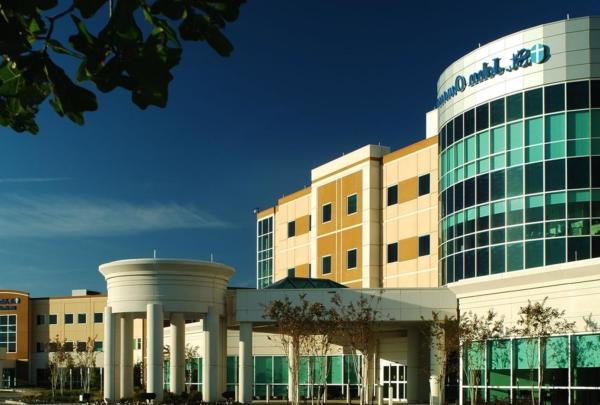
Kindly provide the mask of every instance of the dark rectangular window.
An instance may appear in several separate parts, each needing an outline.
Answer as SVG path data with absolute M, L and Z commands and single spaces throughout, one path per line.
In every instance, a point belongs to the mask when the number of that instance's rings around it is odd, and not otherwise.
M 491 174 L 491 201 L 497 200 L 505 197 L 505 173 L 503 169 L 499 171 L 493 172 Z
M 446 191 L 446 214 L 450 214 L 455 211 L 454 210 L 453 202 L 454 200 L 454 187 L 449 187 Z
M 80 352 L 85 352 L 87 348 L 87 342 L 82 341 L 78 341 L 77 344 L 77 351 Z
M 430 235 L 424 235 L 419 237 L 418 242 L 418 252 L 419 256 L 423 256 L 431 254 L 430 253 Z
M 331 256 L 323 256 L 322 259 L 322 274 L 330 274 L 331 272 Z
M 347 197 L 347 215 L 350 215 L 357 212 L 357 198 L 358 198 L 357 194 L 352 194 Z
M 471 109 L 464 114 L 464 136 L 467 136 L 473 134 L 475 129 L 475 110 Z
M 442 151 L 446 148 L 447 144 L 446 139 L 446 128 L 445 126 L 441 129 L 441 133 L 439 134 L 440 140 L 440 150 Z
M 454 139 L 453 132 L 454 134 L 453 125 L 453 121 L 451 120 L 447 123 L 446 128 L 446 133 L 447 145 L 449 146 L 453 144 L 454 143 Z
M 542 88 L 538 88 L 525 92 L 525 116 L 529 117 L 537 115 L 542 114 L 543 110 L 542 95 L 543 93 Z
M 519 93 L 506 97 L 506 106 L 507 122 L 523 118 L 522 106 L 523 100 L 523 93 Z
M 543 163 L 539 163 L 529 164 L 525 166 L 525 194 L 535 193 L 543 191 Z
M 99 312 L 101 313 L 94 313 L 94 323 L 102 323 L 103 321 L 103 313 Z
M 67 324 L 73 324 L 73 314 L 65 314 L 64 317 L 64 323 Z
M 455 142 L 463 138 L 463 116 L 462 114 L 460 115 L 454 119 L 454 138 Z
M 79 313 L 77 317 L 79 325 L 80 324 L 85 324 L 87 320 L 87 317 L 85 313 Z
M 477 191 L 476 189 L 477 197 L 477 204 L 488 202 L 489 200 L 489 174 L 484 174 L 476 177 L 476 183 Z
M 545 113 L 550 113 L 559 111 L 563 111 L 565 108 L 565 95 L 564 84 L 557 84 L 559 85 L 548 86 L 545 88 L 544 101 L 545 109 Z
M 101 341 L 95 341 L 94 344 L 94 351 L 97 352 L 102 352 L 103 350 L 103 342 Z
M 503 98 L 490 102 L 490 126 L 492 127 L 504 123 L 505 119 L 505 109 L 504 98 Z
M 599 108 L 600 106 L 600 80 L 592 80 L 591 83 L 591 107 L 594 108 Z
M 36 342 L 36 352 L 41 353 L 45 351 L 44 344 L 40 342 Z
M 65 352 L 72 352 L 74 348 L 74 346 L 73 342 L 65 342 L 63 347 Z
M 592 183 L 592 188 L 596 188 L 600 187 L 600 157 L 596 156 L 593 156 L 591 161 L 592 167 L 591 165 Z
M 491 273 L 496 274 L 501 273 L 505 271 L 505 245 L 499 245 L 497 246 L 492 246 L 491 251 Z
M 590 256 L 590 237 L 574 237 L 568 238 L 568 261 L 572 261 L 588 259 Z
M 463 208 L 463 183 L 457 183 L 454 187 L 454 207 L 457 212 Z
M 506 174 L 507 182 L 507 196 L 509 197 L 518 196 L 523 194 L 523 166 L 517 166 L 507 170 L 507 176 Z
M 357 249 L 352 249 L 347 251 L 347 269 L 353 269 L 357 267 Z
M 295 221 L 291 221 L 289 222 L 288 223 L 287 230 L 288 238 L 294 237 L 295 235 Z
M 475 250 L 471 250 L 464 253 L 464 277 L 465 279 L 474 277 L 475 275 Z
M 37 325 L 44 325 L 45 323 L 45 315 L 37 315 L 36 317 L 36 321 Z
M 483 248 L 477 250 L 477 276 L 483 276 L 489 274 L 489 248 Z
M 488 118 L 489 108 L 488 104 L 484 104 L 476 108 L 476 130 L 479 131 L 486 129 L 489 127 L 489 123 Z
M 429 194 L 430 190 L 430 175 L 429 173 L 424 175 L 419 176 L 418 185 L 419 190 L 418 191 L 418 195 L 421 196 L 428 194 Z
M 327 203 L 322 206 L 322 223 L 325 223 L 331 221 L 332 208 L 331 203 Z
M 567 109 L 570 110 L 588 108 L 589 104 L 589 81 L 579 81 L 577 82 L 573 82 L 567 83 Z
M 390 206 L 398 203 L 398 186 L 396 185 L 392 185 L 394 186 L 389 186 L 387 189 L 387 206 Z
M 560 159 L 558 160 L 550 160 L 545 162 L 545 171 L 546 175 L 545 180 L 545 187 L 546 191 L 556 190 L 560 190 L 565 188 L 565 159 Z
M 586 188 L 590 187 L 589 174 L 589 157 L 580 157 L 578 158 L 569 158 L 567 164 L 568 166 L 567 171 L 568 189 Z
M 546 246 L 546 265 L 550 265 L 565 262 L 565 238 L 553 238 L 545 240 Z
M 391 263 L 399 261 L 398 260 L 398 243 L 392 243 L 387 245 L 387 263 Z
M 57 315 L 55 314 L 50 314 L 48 317 L 48 324 L 52 325 L 53 324 L 57 324 Z
M 475 204 L 475 179 L 473 178 L 469 178 L 471 179 L 467 179 L 464 183 L 464 191 L 465 197 L 464 204 L 465 208 L 467 208 Z

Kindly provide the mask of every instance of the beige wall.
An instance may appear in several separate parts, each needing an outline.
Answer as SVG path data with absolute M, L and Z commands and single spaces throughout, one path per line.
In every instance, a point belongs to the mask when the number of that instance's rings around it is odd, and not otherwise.
M 382 247 L 383 287 L 393 288 L 438 287 L 438 272 L 437 268 L 438 252 L 438 229 L 437 225 L 438 203 L 438 158 L 437 137 L 431 137 L 390 154 L 384 157 L 382 197 L 383 205 L 383 242 Z M 430 255 L 418 257 L 418 236 L 430 235 Z M 418 197 L 418 177 L 430 173 L 430 190 L 429 194 Z M 387 245 L 391 243 L 398 243 L 398 262 L 387 263 Z M 398 203 L 387 206 L 387 187 L 398 185 Z

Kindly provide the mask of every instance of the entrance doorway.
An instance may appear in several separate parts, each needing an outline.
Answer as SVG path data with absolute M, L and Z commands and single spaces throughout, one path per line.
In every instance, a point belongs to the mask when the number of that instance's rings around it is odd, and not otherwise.
M 381 359 L 380 364 L 380 380 L 383 387 L 383 396 L 385 400 L 390 400 L 390 389 L 391 387 L 392 400 L 402 401 L 406 401 L 406 365 Z

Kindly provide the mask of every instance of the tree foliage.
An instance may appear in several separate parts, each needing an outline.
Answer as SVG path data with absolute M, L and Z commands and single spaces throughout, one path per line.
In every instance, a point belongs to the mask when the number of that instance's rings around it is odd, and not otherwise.
M 41 104 L 47 100 L 58 115 L 81 125 L 84 121 L 83 112 L 96 110 L 98 106 L 95 93 L 77 83 L 90 82 L 101 92 L 105 93 L 120 88 L 130 92 L 133 103 L 142 109 L 152 106 L 164 107 L 167 103 L 169 84 L 173 78 L 171 71 L 181 61 L 182 41 L 204 41 L 221 56 L 229 56 L 234 47 L 222 32 L 227 24 L 236 20 L 243 0 L 72 0 L 60 2 L 56 0 L 3 0 L 0 4 L 0 124 L 19 132 L 37 133 L 39 129 L 36 120 Z M 68 74 L 64 67 L 77 62 L 76 72 Z M 57 38 L 58 32 L 71 31 L 71 35 Z M 62 23 L 61 30 L 56 27 Z
M 52 390 L 52 397 L 54 398 L 57 387 L 60 388 L 60 394 L 63 395 L 66 378 L 66 373 L 73 363 L 72 352 L 67 350 L 66 339 L 60 339 L 59 335 L 56 335 L 54 339 L 48 343 L 46 348 L 49 353 L 48 359 L 48 363 L 50 371 L 50 378 Z
M 92 373 L 96 365 L 95 338 L 88 337 L 85 347 L 82 351 L 78 346 L 76 349 L 74 362 L 75 367 L 79 367 L 81 369 L 82 379 L 82 385 L 85 393 L 90 393 Z
M 531 388 L 531 404 L 536 403 L 533 384 L 535 380 L 535 376 L 539 366 L 539 374 L 537 404 L 541 402 L 541 391 L 544 379 L 545 359 L 545 354 L 549 336 L 568 333 L 574 330 L 575 322 L 569 322 L 565 316 L 565 310 L 561 310 L 547 305 L 547 296 L 540 302 L 532 302 L 529 300 L 526 306 L 520 307 L 517 321 L 511 332 L 514 336 L 523 338 L 536 339 L 539 345 L 539 352 L 543 355 L 537 356 L 537 350 L 528 350 L 528 362 L 530 374 Z

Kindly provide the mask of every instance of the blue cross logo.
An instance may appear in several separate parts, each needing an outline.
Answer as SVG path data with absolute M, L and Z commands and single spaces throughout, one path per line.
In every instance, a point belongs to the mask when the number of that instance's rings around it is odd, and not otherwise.
M 530 52 L 531 62 L 537 64 L 543 63 L 547 57 L 546 53 L 546 49 L 545 45 L 540 44 L 536 44 L 531 48 Z

